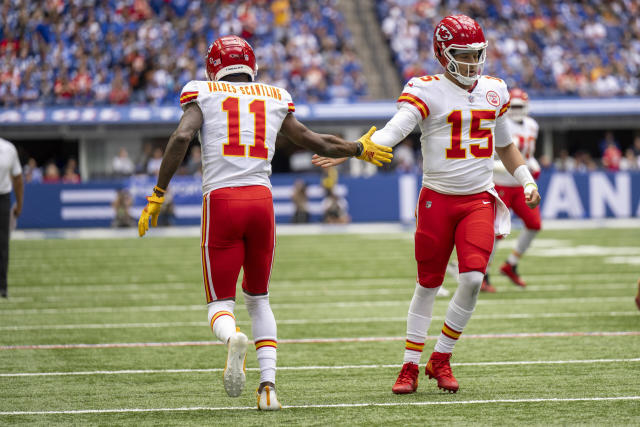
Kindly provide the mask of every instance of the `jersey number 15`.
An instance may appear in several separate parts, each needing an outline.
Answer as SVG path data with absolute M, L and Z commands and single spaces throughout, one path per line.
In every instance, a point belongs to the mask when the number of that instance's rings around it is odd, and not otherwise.
M 241 144 L 240 139 L 240 121 L 239 98 L 235 97 L 228 97 L 222 103 L 222 110 L 227 112 L 228 134 L 228 142 L 223 145 L 223 155 L 234 157 L 246 157 L 246 146 Z M 254 139 L 253 144 L 249 146 L 248 156 L 252 158 L 264 159 L 268 159 L 268 149 L 265 142 L 266 130 L 265 121 L 266 123 L 265 101 L 256 99 L 249 103 L 249 112 L 254 115 Z
M 481 127 L 482 120 L 495 120 L 495 110 L 471 110 L 471 120 L 469 132 L 470 139 L 486 139 L 487 143 L 486 147 L 481 147 L 481 144 L 469 144 L 469 150 L 472 156 L 476 158 L 490 158 L 493 154 L 493 133 L 491 129 Z M 467 156 L 467 150 L 461 146 L 462 134 L 462 125 L 463 123 L 461 110 L 454 110 L 447 116 L 447 122 L 451 124 L 451 147 L 446 149 L 446 159 L 465 159 Z

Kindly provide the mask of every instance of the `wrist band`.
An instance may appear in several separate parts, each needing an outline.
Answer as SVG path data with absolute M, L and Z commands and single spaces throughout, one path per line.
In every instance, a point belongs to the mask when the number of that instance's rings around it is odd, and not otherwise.
M 526 165 L 523 164 L 516 168 L 513 174 L 514 178 L 521 184 L 523 188 L 531 184 L 536 185 L 534 180 L 531 174 Z
M 362 155 L 364 149 L 364 145 L 361 142 L 357 142 L 357 150 L 355 156 L 356 157 L 358 157 Z
M 163 194 L 167 191 L 157 186 L 154 186 L 154 192 L 157 192 Z

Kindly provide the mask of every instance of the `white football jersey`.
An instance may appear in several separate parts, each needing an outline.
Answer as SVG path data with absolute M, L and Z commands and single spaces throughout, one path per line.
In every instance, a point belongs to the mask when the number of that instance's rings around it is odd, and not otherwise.
M 538 124 L 532 117 L 525 117 L 523 121 L 519 123 L 511 119 L 507 118 L 512 135 L 513 142 L 517 146 L 530 169 L 536 169 L 538 166 L 534 156 L 539 128 Z M 496 185 L 512 187 L 519 187 L 520 183 L 501 165 L 497 163 L 494 173 L 494 181 Z M 496 163 L 501 161 L 496 157 Z
M 180 103 L 183 109 L 188 103 L 197 102 L 202 112 L 204 120 L 199 136 L 202 148 L 203 185 L 203 194 L 222 187 L 238 187 L 254 185 L 262 185 L 270 188 L 271 161 L 275 150 L 276 137 L 287 114 L 296 110 L 290 95 L 285 89 L 261 83 L 252 82 L 200 81 L 191 81 L 184 86 L 180 96 Z
M 468 91 L 456 85 L 442 74 L 412 78 L 405 86 L 398 101 L 399 108 L 406 108 L 407 104 L 417 116 L 422 135 L 421 139 L 423 162 L 423 186 L 444 194 L 474 194 L 486 191 L 493 187 L 493 158 L 496 146 L 507 146 L 511 141 L 506 123 L 505 113 L 509 107 L 509 96 L 506 84 L 500 79 L 488 76 L 481 76 L 472 91 Z M 502 131 L 496 133 L 496 126 Z

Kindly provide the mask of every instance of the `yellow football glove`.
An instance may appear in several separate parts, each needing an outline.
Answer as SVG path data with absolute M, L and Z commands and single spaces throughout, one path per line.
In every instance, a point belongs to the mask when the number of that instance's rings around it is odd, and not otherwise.
M 146 232 L 149 228 L 149 219 L 151 219 L 151 224 L 153 227 L 157 227 L 158 216 L 160 212 L 162 205 L 164 201 L 164 196 L 158 196 L 154 190 L 151 196 L 146 197 L 148 202 L 142 212 L 138 222 L 138 229 L 140 237 L 144 236 Z
M 376 131 L 376 127 L 373 125 L 367 133 L 357 140 L 363 145 L 362 153 L 357 158 L 371 163 L 377 166 L 382 166 L 381 162 L 390 163 L 393 156 L 392 152 L 392 148 L 376 144 L 370 138 L 372 134 Z

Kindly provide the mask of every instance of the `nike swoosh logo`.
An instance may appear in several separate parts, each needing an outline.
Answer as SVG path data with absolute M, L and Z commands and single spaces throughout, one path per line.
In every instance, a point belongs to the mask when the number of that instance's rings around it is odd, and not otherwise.
M 488 201 L 482 201 L 483 204 L 489 204 L 492 202 Z

